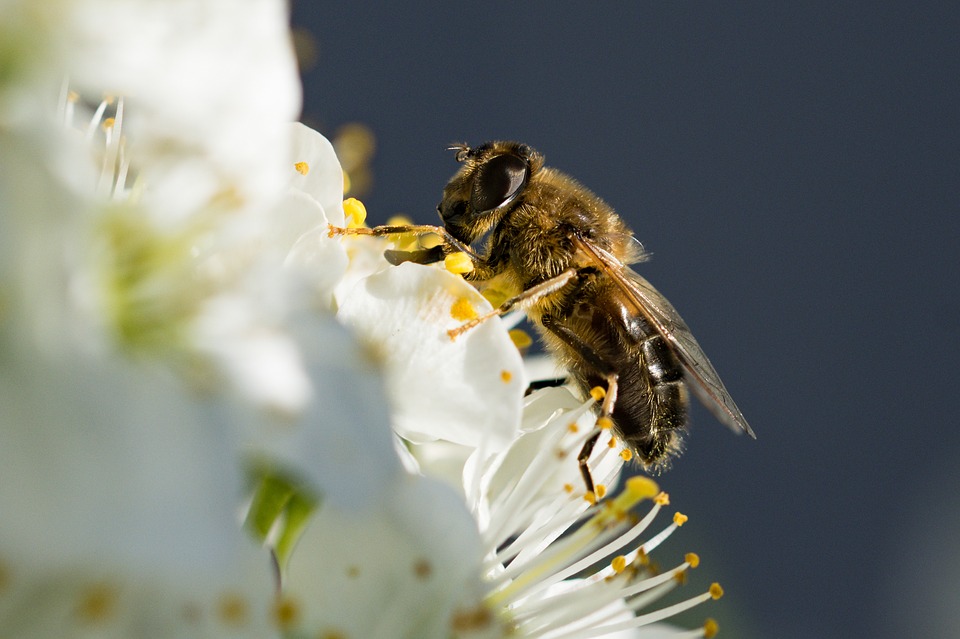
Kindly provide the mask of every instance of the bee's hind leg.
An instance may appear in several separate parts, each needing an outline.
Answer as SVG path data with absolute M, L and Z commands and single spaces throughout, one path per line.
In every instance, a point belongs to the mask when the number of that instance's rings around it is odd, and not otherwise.
M 569 328 L 559 323 L 553 316 L 545 315 L 540 318 L 543 326 L 574 349 L 585 363 L 598 375 L 605 379 L 607 387 L 603 391 L 601 410 L 596 425 L 602 429 L 608 429 L 613 427 L 612 415 L 616 404 L 618 392 L 618 374 L 612 365 L 593 348 L 579 337 Z M 596 495 L 595 487 L 589 467 L 589 460 L 600 434 L 599 431 L 589 437 L 584 444 L 578 456 L 578 463 L 589 495 Z M 600 397 L 595 395 L 598 402 Z

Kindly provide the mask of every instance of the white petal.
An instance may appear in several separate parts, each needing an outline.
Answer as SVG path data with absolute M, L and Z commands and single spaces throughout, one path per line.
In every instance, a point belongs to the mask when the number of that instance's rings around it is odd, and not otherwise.
M 421 477 L 397 475 L 384 489 L 382 500 L 369 510 L 351 513 L 323 505 L 293 553 L 285 586 L 287 593 L 303 602 L 310 615 L 301 628 L 309 634 L 337 632 L 348 637 L 411 639 L 448 639 L 451 635 L 453 615 L 466 609 L 480 608 L 481 588 L 479 577 L 480 542 L 473 520 L 449 488 Z
M 213 573 L 228 565 L 233 554 L 229 540 L 237 540 L 234 509 L 240 490 L 236 459 L 236 440 L 226 411 L 217 403 L 192 398 L 168 376 L 148 368 L 76 358 L 47 361 L 39 353 L 33 361 L 3 359 L 0 369 L 0 503 L 4 523 L 0 528 L 0 547 L 37 567 L 67 565 L 86 560 L 108 565 L 130 565 L 179 578 L 200 570 Z
M 292 151 L 290 156 L 292 160 L 286 168 L 290 186 L 312 197 L 322 208 L 329 222 L 337 226 L 344 226 L 343 197 L 343 171 L 331 143 L 321 134 L 300 123 L 291 124 Z M 299 166 L 301 170 L 295 170 L 295 165 Z
M 489 303 L 461 278 L 437 268 L 407 263 L 370 276 L 355 286 L 342 302 L 339 315 L 384 362 L 395 417 L 394 426 L 400 435 L 415 442 L 442 439 L 475 447 L 483 445 L 491 450 L 502 448 L 515 434 L 519 425 L 522 399 L 527 384 L 521 358 L 498 319 L 490 320 L 452 341 L 446 331 L 462 324 L 450 314 L 454 304 L 466 302 L 480 313 L 490 309 Z
M 394 449 L 386 397 L 379 371 L 349 333 L 331 317 L 303 313 L 293 319 L 292 332 L 301 349 L 304 365 L 312 385 L 309 401 L 298 414 L 290 415 L 259 414 L 254 416 L 237 416 L 247 429 L 248 448 L 255 454 L 265 454 L 295 470 L 310 481 L 312 488 L 320 493 L 325 501 L 346 508 L 364 507 L 381 492 L 401 467 Z

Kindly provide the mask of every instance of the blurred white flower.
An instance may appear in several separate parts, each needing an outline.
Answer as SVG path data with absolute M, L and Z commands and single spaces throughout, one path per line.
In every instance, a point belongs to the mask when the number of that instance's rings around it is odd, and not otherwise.
M 419 265 L 387 266 L 380 241 L 333 239 L 327 225 L 362 225 L 362 204 L 342 202 L 343 172 L 328 140 L 293 120 L 300 102 L 283 1 L 251 0 L 241 8 L 228 0 L 55 0 L 45 3 L 11 0 L 0 5 L 0 297 L 0 635 L 23 637 L 126 636 L 583 637 L 638 628 L 667 617 L 677 608 L 648 608 L 697 560 L 692 554 L 666 574 L 654 575 L 645 558 L 684 518 L 651 536 L 646 532 L 666 500 L 647 480 L 629 480 L 623 493 L 598 505 L 578 492 L 577 449 L 596 428 L 591 406 L 556 388 L 523 397 L 528 384 L 524 365 L 501 320 L 489 321 L 452 341 L 446 331 L 491 306 L 455 272 Z M 624 460 L 604 432 L 590 465 L 601 487 L 616 483 Z M 642 519 L 632 513 L 638 500 L 657 500 Z M 595 562 L 618 553 L 623 556 L 598 569 Z M 249 538 L 248 531 L 269 547 L 272 557 Z M 720 594 L 715 589 L 678 607 Z

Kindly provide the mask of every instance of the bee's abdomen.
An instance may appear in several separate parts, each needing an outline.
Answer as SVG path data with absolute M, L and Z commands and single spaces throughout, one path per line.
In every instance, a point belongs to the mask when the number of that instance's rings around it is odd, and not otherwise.
M 679 451 L 680 434 L 686 425 L 688 412 L 688 392 L 683 380 L 683 368 L 662 336 L 655 334 L 644 339 L 639 348 L 639 359 L 618 371 L 618 399 L 612 415 L 618 432 L 624 441 L 639 457 L 644 464 L 656 468 L 666 466 L 671 455 Z

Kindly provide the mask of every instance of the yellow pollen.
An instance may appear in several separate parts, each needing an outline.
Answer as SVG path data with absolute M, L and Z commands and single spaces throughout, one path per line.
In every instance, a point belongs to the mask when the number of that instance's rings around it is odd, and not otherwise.
M 443 244 L 443 240 L 438 234 L 434 233 L 427 233 L 420 236 L 419 242 L 422 247 L 428 249 Z
M 711 639 L 716 636 L 719 630 L 719 626 L 715 620 L 709 617 L 705 622 L 703 628 L 703 635 L 704 639 Z
M 607 444 L 610 449 L 615 448 L 617 445 L 617 439 L 615 436 L 611 436 Z
M 465 634 L 489 628 L 493 622 L 493 618 L 490 611 L 482 605 L 478 605 L 477 607 L 472 609 L 455 611 L 450 623 L 451 629 L 454 630 L 456 635 Z
M 599 429 L 604 430 L 610 430 L 613 426 L 613 422 L 611 418 L 606 416 L 604 416 L 597 419 L 596 425 Z
M 638 549 L 638 553 L 635 561 L 641 566 L 648 566 L 650 563 L 649 557 L 645 550 L 642 547 Z
M 409 217 L 402 215 L 396 215 L 391 217 L 387 219 L 386 225 L 391 226 L 408 226 L 413 224 L 413 221 Z
M 115 124 L 115 118 L 110 117 L 105 119 L 104 120 L 101 125 L 102 129 L 107 130 L 113 128 Z
M 343 206 L 348 228 L 357 228 L 363 226 L 367 216 L 366 208 L 361 201 L 355 198 L 348 198 L 343 201 Z
M 533 341 L 530 335 L 522 329 L 510 329 L 509 334 L 510 338 L 514 345 L 520 350 L 528 348 L 532 345 Z
M 573 485 L 569 483 L 565 483 L 563 488 L 566 493 L 571 494 L 573 493 L 574 489 L 575 489 Z
M 570 433 L 576 433 L 580 430 L 579 429 L 578 425 L 574 422 L 569 424 L 567 428 Z
M 719 583 L 714 582 L 709 589 L 709 593 L 711 597 L 715 600 L 719 599 L 723 596 L 724 592 L 722 588 Z
M 655 481 L 647 477 L 635 476 L 626 481 L 626 491 L 634 495 L 638 501 L 642 499 L 651 498 L 658 494 L 659 488 Z
M 451 317 L 458 321 L 466 321 L 474 319 L 478 317 L 477 313 L 469 299 L 461 297 L 455 301 L 451 308 Z
M 597 484 L 595 488 L 596 494 L 598 499 L 602 499 L 606 496 L 607 490 L 605 485 L 601 484 Z
M 82 593 L 76 612 L 82 621 L 89 623 L 104 622 L 115 613 L 119 596 L 116 590 L 107 584 L 97 584 L 90 587 L 87 591 Z
M 474 266 L 470 256 L 463 252 L 455 252 L 445 256 L 444 261 L 444 266 L 449 272 L 462 275 L 470 272 L 474 270 Z
M 597 502 L 596 494 L 592 491 L 587 491 L 584 495 L 584 500 L 594 506 Z
M 289 630 L 298 622 L 301 614 L 300 607 L 295 601 L 288 597 L 278 597 L 273 606 L 273 618 L 279 628 L 283 630 Z
M 657 505 L 664 506 L 669 505 L 670 501 L 669 500 L 669 494 L 665 493 L 666 492 L 661 492 L 655 496 L 654 500 Z
M 242 625 L 247 619 L 249 609 L 246 601 L 240 594 L 234 593 L 225 593 L 220 597 L 216 607 L 218 617 L 225 625 L 236 627 Z
M 420 559 L 413 566 L 414 573 L 417 578 L 425 580 L 425 579 L 429 578 L 433 570 L 432 566 L 428 560 L 424 559 Z
M 611 567 L 616 573 L 620 573 L 625 569 L 626 565 L 626 560 L 625 556 L 621 555 L 614 558 L 611 562 Z
M 509 383 L 512 379 L 512 374 L 510 371 L 506 370 L 502 370 L 500 374 L 501 380 L 505 383 Z
M 689 564 L 691 568 L 696 568 L 699 566 L 700 560 L 699 556 L 695 553 L 687 553 L 684 557 L 685 562 Z
M 630 449 L 624 449 L 620 452 L 620 456 L 623 461 L 628 462 L 632 460 L 633 454 Z
M 602 400 L 606 394 L 606 390 L 599 386 L 595 386 L 590 390 L 590 394 L 593 399 L 598 402 Z
M 680 512 L 676 512 L 673 517 L 673 522 L 679 527 L 688 521 L 688 517 Z
M 305 161 L 295 162 L 294 167 L 297 172 L 302 175 L 307 175 L 310 169 L 309 164 Z
M 490 302 L 491 306 L 498 307 L 502 305 L 510 296 L 508 293 L 495 287 L 488 286 L 480 293 Z

